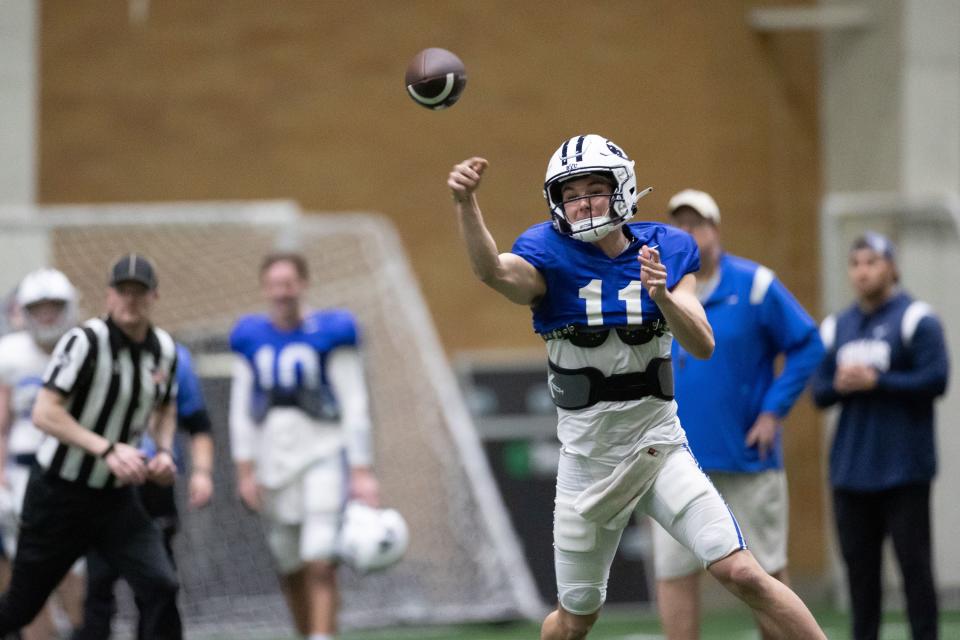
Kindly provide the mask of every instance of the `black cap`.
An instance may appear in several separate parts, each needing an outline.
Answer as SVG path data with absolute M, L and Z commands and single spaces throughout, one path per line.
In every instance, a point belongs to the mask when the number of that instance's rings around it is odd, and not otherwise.
M 142 284 L 151 290 L 157 287 L 157 280 L 154 267 L 148 259 L 141 255 L 135 253 L 131 253 L 122 257 L 115 262 L 109 273 L 109 286 L 114 287 L 123 282 L 136 282 Z

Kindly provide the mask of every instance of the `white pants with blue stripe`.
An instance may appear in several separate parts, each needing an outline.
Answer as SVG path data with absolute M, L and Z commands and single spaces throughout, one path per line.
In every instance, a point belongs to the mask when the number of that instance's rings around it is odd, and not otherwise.
M 712 472 L 708 474 L 711 481 L 737 516 L 743 534 L 754 557 L 766 572 L 773 574 L 785 569 L 787 565 L 788 501 L 786 477 L 783 470 L 770 470 L 752 474 Z M 679 578 L 699 573 L 704 568 L 699 560 L 660 526 L 653 522 L 652 529 L 655 574 L 658 580 Z
M 562 451 L 558 471 L 554 527 L 554 550 L 559 602 L 567 612 L 585 616 L 599 610 L 605 600 L 610 567 L 620 540 L 623 528 L 608 529 L 583 519 L 572 507 L 573 502 L 584 489 L 611 472 L 613 466 Z M 669 454 L 652 487 L 637 506 L 637 514 L 650 516 L 697 557 L 704 568 L 737 550 L 746 548 L 739 526 L 726 504 L 686 447 L 679 447 Z

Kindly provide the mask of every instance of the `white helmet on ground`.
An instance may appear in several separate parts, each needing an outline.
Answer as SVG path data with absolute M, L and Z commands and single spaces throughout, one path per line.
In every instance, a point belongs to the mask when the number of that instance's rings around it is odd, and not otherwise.
M 363 573 L 389 568 L 398 562 L 406 552 L 409 542 L 409 534 L 407 524 L 399 512 L 393 509 L 377 509 L 356 501 L 350 501 L 346 508 L 343 527 L 341 531 L 339 555 L 341 559 L 356 570 Z
M 594 134 L 575 136 L 565 141 L 552 156 L 548 164 L 544 186 L 544 193 L 556 231 L 576 239 L 591 242 L 600 239 L 632 217 L 636 211 L 638 199 L 652 190 L 648 188 L 638 194 L 634 164 L 620 147 L 604 137 Z M 605 215 L 572 222 L 566 219 L 561 192 L 562 184 L 568 180 L 594 174 L 601 175 L 612 181 L 613 188 L 609 209 Z
M 77 308 L 77 293 L 70 281 L 63 273 L 55 269 L 45 268 L 27 274 L 17 288 L 16 301 L 21 310 L 25 327 L 39 344 L 48 346 L 56 343 L 62 335 L 76 324 Z M 63 302 L 63 308 L 54 322 L 41 322 L 31 314 L 30 307 L 43 302 Z

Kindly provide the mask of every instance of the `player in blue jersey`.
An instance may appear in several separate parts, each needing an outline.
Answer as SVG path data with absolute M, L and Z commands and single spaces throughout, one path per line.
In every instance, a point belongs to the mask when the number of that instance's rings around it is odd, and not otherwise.
M 559 605 L 542 623 L 542 640 L 586 638 L 604 602 L 609 569 L 625 525 L 634 513 L 649 514 L 688 547 L 720 582 L 754 609 L 765 631 L 782 638 L 824 638 L 811 614 L 791 590 L 765 573 L 745 547 L 738 524 L 689 451 L 673 402 L 671 346 L 674 337 L 692 357 L 709 358 L 714 348 L 713 333 L 695 293 L 699 254 L 691 236 L 670 226 L 651 222 L 626 223 L 635 214 L 637 199 L 650 190 L 638 191 L 633 163 L 618 145 L 598 135 L 581 135 L 563 142 L 548 162 L 544 191 L 552 221 L 534 225 L 518 238 L 510 252 L 500 253 L 483 221 L 476 194 L 488 161 L 475 157 L 456 165 L 447 177 L 469 258 L 477 278 L 513 302 L 532 307 L 534 330 L 546 340 L 551 395 L 558 408 L 558 435 L 562 445 L 555 502 L 554 549 Z
M 839 544 L 847 570 L 854 639 L 877 639 L 882 611 L 882 544 L 889 534 L 901 572 L 913 640 L 932 640 L 938 635 L 938 605 L 932 563 L 930 492 L 936 469 L 936 449 L 934 429 L 934 401 L 946 392 L 949 360 L 942 325 L 928 304 L 916 300 L 900 289 L 894 247 L 888 238 L 870 231 L 855 241 L 849 253 L 848 274 L 857 298 L 855 304 L 823 321 L 820 330 L 828 353 L 812 382 L 815 400 L 823 408 L 839 403 L 841 410 L 830 454 L 830 477 Z
M 679 342 L 673 345 L 678 413 L 694 455 L 736 515 L 750 549 L 763 569 L 786 583 L 788 500 L 779 427 L 824 355 L 815 323 L 770 269 L 723 251 L 720 239 L 720 211 L 714 199 L 705 192 L 688 189 L 674 195 L 669 202 L 671 223 L 693 235 L 701 255 L 696 292 L 716 336 L 716 349 L 708 361 L 690 357 Z M 668 640 L 695 640 L 699 635 L 699 580 L 702 567 L 697 558 L 659 525 L 653 523 L 654 563 L 657 580 L 657 604 Z M 783 370 L 775 376 L 776 360 L 785 355 Z
M 213 494 L 214 442 L 211 433 L 211 424 L 199 381 L 193 367 L 191 353 L 179 342 L 176 346 L 177 356 L 177 427 L 190 436 L 190 472 L 188 488 L 189 507 L 196 509 L 208 506 Z M 96 552 L 87 555 L 87 589 L 83 612 L 83 622 L 73 633 L 71 640 L 107 640 L 111 635 L 111 624 L 116 611 L 114 585 L 120 577 L 120 572 L 109 564 L 103 556 Z M 172 563 L 176 564 L 172 544 L 179 527 L 179 517 L 175 501 L 174 486 L 148 482 L 136 488 L 144 508 L 163 534 L 164 547 Z M 148 433 L 144 433 L 139 448 L 145 458 L 152 459 L 157 453 L 156 444 Z M 180 438 L 174 439 L 173 456 L 177 470 L 185 468 Z M 141 618 L 137 638 L 145 640 L 145 633 Z
M 327 640 L 335 634 L 337 597 L 336 584 L 337 539 L 347 494 L 375 507 L 379 501 L 379 484 L 373 472 L 370 419 L 356 321 L 347 310 L 305 311 L 302 300 L 308 284 L 307 262 L 299 254 L 281 253 L 266 257 L 259 274 L 269 313 L 242 317 L 230 335 L 230 348 L 236 353 L 230 411 L 231 440 L 240 498 L 250 508 L 261 513 L 267 528 L 268 544 L 274 558 L 285 595 L 299 633 L 311 640 Z

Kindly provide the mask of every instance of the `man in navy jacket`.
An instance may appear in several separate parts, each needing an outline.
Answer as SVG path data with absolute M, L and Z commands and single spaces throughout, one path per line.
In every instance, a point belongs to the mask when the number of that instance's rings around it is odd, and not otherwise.
M 941 324 L 927 303 L 914 300 L 899 288 L 894 246 L 886 237 L 870 231 L 855 241 L 849 255 L 848 274 L 857 297 L 856 303 L 823 321 L 820 332 L 829 351 L 813 382 L 815 402 L 823 408 L 839 402 L 841 411 L 830 455 L 830 475 L 840 547 L 847 571 L 853 617 L 853 638 L 877 639 L 881 616 L 882 594 L 881 564 L 883 539 L 890 534 L 903 579 L 913 640 L 937 638 L 937 596 L 933 578 L 930 515 L 930 488 L 937 469 L 934 433 L 934 400 L 945 392 L 948 378 L 948 356 Z
M 738 519 L 748 547 L 765 571 L 786 583 L 788 502 L 780 433 L 780 421 L 787 415 L 824 355 L 816 324 L 770 269 L 723 251 L 719 235 L 720 211 L 714 199 L 705 192 L 688 189 L 675 195 L 669 203 L 671 222 L 694 236 L 701 254 L 701 268 L 697 275 L 697 292 L 715 334 L 716 348 L 710 360 L 696 360 L 675 344 L 673 350 L 678 414 L 694 454 Z M 699 636 L 699 578 L 703 567 L 660 526 L 654 525 L 655 564 L 658 604 L 667 640 L 692 640 Z M 786 356 L 780 375 L 774 374 L 779 356 Z

